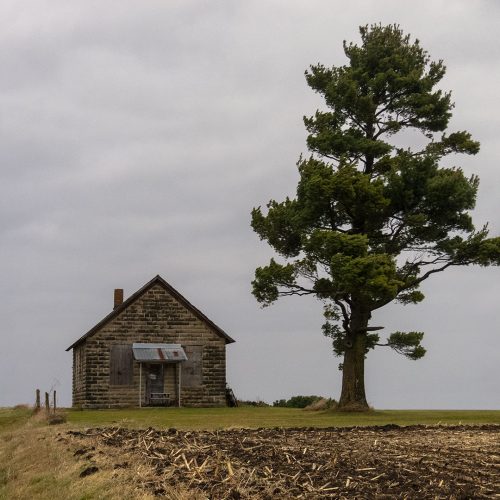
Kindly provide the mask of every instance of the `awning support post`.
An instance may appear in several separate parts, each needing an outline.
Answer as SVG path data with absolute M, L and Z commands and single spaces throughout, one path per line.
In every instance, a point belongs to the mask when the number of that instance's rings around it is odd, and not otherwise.
M 139 406 L 141 409 L 142 405 L 142 363 L 139 363 Z
M 180 409 L 181 405 L 181 379 L 182 367 L 182 363 L 177 363 L 179 367 L 178 386 L 178 406 Z

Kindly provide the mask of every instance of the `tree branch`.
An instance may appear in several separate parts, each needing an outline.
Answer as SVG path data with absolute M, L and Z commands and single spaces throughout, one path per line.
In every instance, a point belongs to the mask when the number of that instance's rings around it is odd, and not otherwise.
M 334 303 L 341 309 L 342 315 L 344 319 L 342 323 L 343 326 L 346 331 L 346 332 L 350 332 L 349 325 L 350 319 L 350 315 L 345 305 L 340 300 L 336 299 L 334 299 Z

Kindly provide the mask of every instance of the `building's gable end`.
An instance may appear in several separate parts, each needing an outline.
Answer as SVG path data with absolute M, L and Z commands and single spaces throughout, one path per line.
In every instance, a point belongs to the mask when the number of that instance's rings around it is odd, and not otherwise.
M 202 320 L 198 316 L 167 289 L 159 283 L 149 288 L 112 318 L 94 332 L 92 336 L 84 341 L 91 346 L 100 343 L 128 341 L 132 335 L 136 342 L 163 342 L 185 344 L 194 344 L 203 337 L 203 343 L 209 342 L 223 345 L 226 343 L 214 329 L 211 324 Z
M 130 377 L 116 371 L 112 361 L 114 355 L 118 359 L 125 348 L 135 343 L 157 344 L 162 343 L 183 345 L 191 359 L 186 364 L 186 382 L 182 382 L 182 405 L 193 406 L 216 406 L 223 405 L 225 401 L 225 340 L 215 333 L 211 326 L 199 318 L 191 309 L 181 302 L 165 287 L 160 283 L 156 283 L 138 297 L 74 349 L 79 350 L 82 344 L 86 347 L 89 372 L 89 391 L 84 404 L 88 407 L 111 407 L 132 405 L 137 404 L 138 388 L 141 382 L 138 363 L 133 363 Z M 166 365 L 166 379 L 165 392 L 176 394 L 176 377 L 173 365 Z M 198 362 L 198 373 L 192 367 L 193 361 Z
M 225 343 L 233 343 L 234 340 L 197 308 L 192 304 L 174 288 L 159 276 L 156 277 L 159 284 L 164 287 L 168 294 L 180 304 L 184 306 L 191 314 L 205 324 L 218 336 L 224 339 Z
M 224 339 L 225 343 L 231 343 L 235 341 L 230 337 L 220 328 L 207 317 L 161 277 L 158 275 L 132 295 L 97 324 L 90 330 L 65 350 L 69 351 L 97 333 L 110 322 L 124 313 L 126 314 L 128 309 L 133 307 L 134 303 L 146 294 L 154 287 L 160 286 L 174 299 L 192 313 L 197 318 L 208 326 L 215 334 Z

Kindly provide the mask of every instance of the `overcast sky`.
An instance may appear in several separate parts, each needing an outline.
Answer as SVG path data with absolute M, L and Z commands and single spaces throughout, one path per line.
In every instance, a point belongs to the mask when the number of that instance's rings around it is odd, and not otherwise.
M 359 41 L 358 26 L 369 23 L 396 23 L 419 39 L 434 59 L 443 59 L 449 69 L 441 87 L 452 90 L 456 106 L 449 130 L 469 130 L 482 146 L 477 157 L 453 158 L 453 163 L 481 177 L 475 220 L 478 227 L 489 220 L 492 235 L 500 235 L 500 112 L 500 2 L 467 0 L 410 2 L 400 1 L 265 0 L 257 1 L 41 1 L 3 0 L 0 5 L 0 294 L 0 407 L 34 400 L 34 389 L 57 389 L 64 405 L 71 403 L 71 355 L 64 350 L 112 309 L 113 288 L 124 288 L 126 298 L 158 273 L 237 341 L 227 348 L 228 381 L 239 398 L 271 401 L 297 394 L 318 394 L 338 398 L 342 379 L 329 341 L 319 330 L 323 321 L 321 303 L 312 299 L 286 298 L 262 310 L 249 291 L 254 269 L 272 257 L 271 249 L 254 234 L 249 226 L 251 208 L 294 194 L 298 176 L 295 165 L 300 153 L 307 153 L 302 116 L 312 114 L 322 103 L 305 84 L 304 71 L 311 64 L 344 65 L 342 40 Z M 421 361 L 410 361 L 391 351 L 372 352 L 367 359 L 366 379 L 368 402 L 377 408 L 500 408 L 500 268 L 471 268 L 446 271 L 425 284 L 426 301 L 418 306 L 390 306 L 377 313 L 373 321 L 391 330 L 422 330 L 428 354 Z

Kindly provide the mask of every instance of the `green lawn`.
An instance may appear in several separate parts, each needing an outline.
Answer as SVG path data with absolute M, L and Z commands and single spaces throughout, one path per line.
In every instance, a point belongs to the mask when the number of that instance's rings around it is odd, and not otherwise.
M 298 409 L 266 407 L 241 407 L 237 408 L 155 408 L 104 410 L 66 410 L 68 427 L 117 426 L 122 426 L 142 428 L 147 427 L 189 429 L 216 429 L 236 427 L 254 428 L 263 427 L 297 427 L 364 426 L 394 424 L 403 425 L 424 424 L 429 425 L 442 424 L 446 425 L 491 423 L 500 424 L 500 410 L 384 410 L 365 413 L 344 413 L 332 411 L 309 411 Z M 0 432 L 11 429 L 27 421 L 32 414 L 31 410 L 23 408 L 0 408 Z
M 237 427 L 255 428 L 262 427 L 319 427 L 342 426 L 362 426 L 396 424 L 401 425 L 424 424 L 441 424 L 452 425 L 456 424 L 493 423 L 500 424 L 500 410 L 393 410 L 375 411 L 368 413 L 343 413 L 332 411 L 307 411 L 299 409 L 264 407 L 242 407 L 238 408 L 151 408 L 110 410 L 67 410 L 68 423 L 72 426 L 110 426 L 145 427 L 189 429 L 215 429 Z

